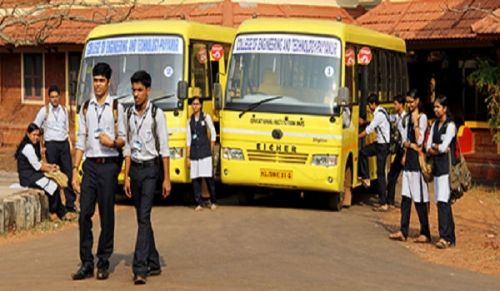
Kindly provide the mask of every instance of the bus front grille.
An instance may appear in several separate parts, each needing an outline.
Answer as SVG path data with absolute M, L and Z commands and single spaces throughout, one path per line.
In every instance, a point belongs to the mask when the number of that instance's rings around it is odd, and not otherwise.
M 300 164 L 306 164 L 308 158 L 308 154 L 294 153 L 267 152 L 255 150 L 247 150 L 248 157 L 250 161 L 257 161 L 277 163 Z

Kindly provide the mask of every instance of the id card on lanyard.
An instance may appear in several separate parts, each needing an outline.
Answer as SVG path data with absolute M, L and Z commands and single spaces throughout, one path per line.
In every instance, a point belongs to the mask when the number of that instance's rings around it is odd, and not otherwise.
M 148 106 L 145 110 L 144 114 L 143 114 L 139 123 L 139 125 L 137 121 L 137 117 L 134 113 L 135 132 L 134 136 L 134 140 L 132 142 L 132 149 L 139 152 L 144 148 L 144 144 L 141 140 L 140 133 L 140 131 L 146 118 L 147 114 L 149 110 L 149 104 Z
M 101 127 L 100 123 L 101 123 L 102 116 L 105 110 L 108 103 L 106 103 L 101 107 L 100 108 L 102 108 L 99 113 L 99 107 L 96 103 L 94 103 L 94 107 L 97 119 L 97 127 L 94 131 L 94 137 L 95 139 L 99 139 L 99 137 L 100 133 L 104 131 Z

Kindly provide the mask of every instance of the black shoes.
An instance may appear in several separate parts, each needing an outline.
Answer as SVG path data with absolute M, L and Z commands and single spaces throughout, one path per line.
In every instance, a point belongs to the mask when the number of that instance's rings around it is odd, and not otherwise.
M 75 280 L 82 280 L 88 278 L 93 277 L 94 272 L 93 268 L 83 266 L 79 268 L 76 273 L 72 274 L 72 279 Z
M 161 268 L 157 268 L 159 269 L 150 269 L 148 273 L 148 276 L 156 276 L 160 275 L 162 271 L 161 272 Z
M 108 279 L 109 275 L 109 272 L 107 268 L 99 268 L 97 272 L 96 278 L 98 279 L 96 280 L 104 280 Z
M 138 274 L 134 275 L 134 284 L 137 285 L 142 285 L 146 284 L 146 276 L 144 275 L 136 275 Z

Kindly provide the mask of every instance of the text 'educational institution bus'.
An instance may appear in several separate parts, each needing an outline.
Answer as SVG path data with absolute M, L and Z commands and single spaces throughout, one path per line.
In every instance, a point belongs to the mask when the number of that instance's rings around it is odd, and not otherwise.
M 213 106 L 212 89 L 217 77 L 225 74 L 229 54 L 236 30 L 232 28 L 216 26 L 181 20 L 159 20 L 155 21 L 136 21 L 98 26 L 90 32 L 85 46 L 78 84 L 77 101 L 79 107 L 93 95 L 92 79 L 92 67 L 99 62 L 107 62 L 113 70 L 110 88 L 110 95 L 123 103 L 125 107 L 132 105 L 134 101 L 132 96 L 130 78 L 135 71 L 145 70 L 152 75 L 152 83 L 150 100 L 162 110 L 166 117 L 168 127 L 170 154 L 170 175 L 172 183 L 186 183 L 190 181 L 186 160 L 186 126 L 190 108 L 187 104 L 188 97 L 200 96 L 204 101 L 202 110 L 211 116 L 217 127 L 219 118 Z M 120 175 L 119 181 L 123 182 L 123 175 Z
M 358 140 L 358 118 L 366 115 L 366 99 L 370 92 L 377 93 L 383 103 L 392 101 L 393 95 L 406 93 L 408 85 L 404 40 L 360 27 L 332 21 L 289 19 L 253 19 L 245 22 L 239 27 L 233 47 L 227 79 L 227 86 L 223 100 L 217 105 L 222 107 L 221 116 L 221 178 L 225 184 L 255 186 L 300 190 L 309 193 L 328 193 L 330 208 L 340 210 L 343 205 L 350 205 L 352 186 L 358 186 L 357 175 L 358 150 L 366 142 Z M 375 158 L 369 162 L 372 179 L 376 178 Z

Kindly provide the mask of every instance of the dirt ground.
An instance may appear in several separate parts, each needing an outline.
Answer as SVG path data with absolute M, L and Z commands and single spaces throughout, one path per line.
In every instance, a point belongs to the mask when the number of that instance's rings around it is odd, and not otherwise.
M 433 244 L 422 244 L 414 243 L 411 238 L 406 242 L 394 242 L 403 244 L 413 252 L 423 259 L 434 263 L 452 266 L 493 275 L 500 276 L 500 191 L 492 187 L 479 185 L 473 188 L 471 192 L 465 193 L 463 197 L 452 206 L 455 224 L 455 230 L 457 242 L 455 247 L 444 250 L 437 249 Z M 382 215 L 382 220 L 389 231 L 398 231 L 400 223 L 400 211 L 398 207 Z M 436 204 L 431 203 L 430 214 L 431 233 L 434 244 L 439 238 L 437 212 Z M 410 229 L 410 238 L 418 236 L 419 232 L 418 216 L 412 205 Z
M 473 271 L 500 276 L 500 190 L 486 186 L 477 186 L 453 205 L 453 211 L 456 227 L 457 247 L 439 251 L 433 244 L 416 244 L 411 241 L 405 242 L 394 242 L 403 244 L 421 258 L 434 263 L 457 267 Z M 18 240 L 23 240 L 44 235 L 70 227 L 77 227 L 75 222 L 58 225 L 43 225 L 34 230 L 0 236 L 0 245 Z M 0 147 L 0 171 L 16 171 L 16 164 L 13 158 L 15 147 Z M 380 214 L 382 221 L 390 233 L 399 229 L 400 211 L 396 208 L 387 213 Z M 433 241 L 438 241 L 437 216 L 436 204 L 432 203 L 430 213 L 431 232 L 433 236 Z M 414 207 L 412 211 L 410 237 L 418 235 L 418 219 Z

